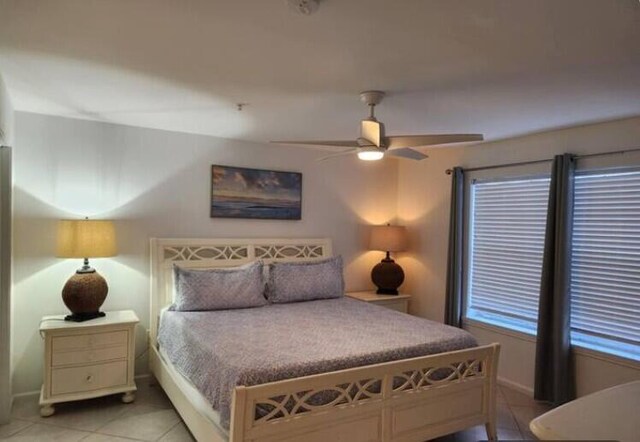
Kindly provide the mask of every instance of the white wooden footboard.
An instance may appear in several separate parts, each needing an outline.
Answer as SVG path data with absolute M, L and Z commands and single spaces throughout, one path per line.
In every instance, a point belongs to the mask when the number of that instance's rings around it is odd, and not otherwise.
M 422 441 L 484 423 L 491 437 L 495 438 L 496 401 L 495 392 L 499 345 L 493 345 L 310 376 L 249 387 L 237 387 L 234 393 L 230 442 L 266 441 L 308 441 L 313 442 L 358 441 Z M 313 405 L 313 397 L 332 391 L 335 399 L 324 405 Z

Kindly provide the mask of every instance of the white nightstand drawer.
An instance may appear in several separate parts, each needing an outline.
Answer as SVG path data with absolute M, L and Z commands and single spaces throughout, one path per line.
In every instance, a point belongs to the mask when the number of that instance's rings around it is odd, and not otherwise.
M 374 304 L 379 305 L 392 310 L 398 311 L 403 313 L 407 313 L 407 300 L 403 299 L 399 300 L 393 301 L 388 301 L 378 302 Z
M 121 331 L 75 335 L 53 337 L 52 342 L 54 352 L 79 349 L 97 348 L 111 346 L 126 346 L 128 336 L 127 331 Z
M 52 366 L 55 367 L 61 366 L 83 364 L 120 359 L 126 359 L 128 354 L 128 347 L 126 346 L 110 347 L 93 349 L 78 351 L 54 352 L 52 355 Z
M 94 365 L 90 365 L 81 367 L 61 368 L 52 369 L 52 389 L 51 394 L 56 395 L 95 390 L 123 385 L 127 384 L 127 360 Z

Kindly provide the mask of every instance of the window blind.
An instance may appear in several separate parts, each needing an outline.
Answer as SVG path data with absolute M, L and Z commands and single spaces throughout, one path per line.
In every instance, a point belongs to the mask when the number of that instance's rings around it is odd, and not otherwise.
M 524 179 L 476 182 L 471 185 L 471 210 L 469 234 L 469 274 L 467 278 L 467 317 L 514 328 L 522 328 L 535 332 L 536 326 L 549 187 L 550 179 L 546 177 Z
M 640 171 L 627 172 L 591 173 L 575 176 L 575 189 L 571 288 L 572 300 L 572 330 L 593 337 L 593 342 L 600 342 L 597 337 L 616 341 L 621 346 L 640 348 Z

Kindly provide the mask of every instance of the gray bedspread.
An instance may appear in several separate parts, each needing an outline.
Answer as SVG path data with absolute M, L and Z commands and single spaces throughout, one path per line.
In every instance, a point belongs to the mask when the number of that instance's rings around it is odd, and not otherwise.
M 236 385 L 253 385 L 325 372 L 461 349 L 476 346 L 478 342 L 468 333 L 459 329 L 348 298 L 342 298 L 285 304 L 272 304 L 262 307 L 221 311 L 185 312 L 166 311 L 161 318 L 158 341 L 179 372 L 192 382 L 220 414 L 221 422 L 225 428 L 229 427 L 232 392 Z

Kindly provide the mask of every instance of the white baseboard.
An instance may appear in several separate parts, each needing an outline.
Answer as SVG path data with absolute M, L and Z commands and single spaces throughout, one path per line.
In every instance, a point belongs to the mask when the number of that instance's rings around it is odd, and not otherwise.
M 14 394 L 12 396 L 12 401 L 16 401 L 14 400 L 17 399 L 34 396 L 39 396 L 40 394 L 40 390 L 34 390 L 36 391 L 31 391 Z
M 533 398 L 534 394 L 533 388 L 524 385 L 504 378 L 499 376 L 497 380 L 498 384 L 517 391 L 526 395 Z
M 139 381 L 151 378 L 151 373 L 142 373 L 144 374 L 139 374 L 134 376 L 134 380 Z

